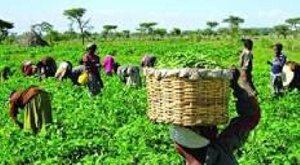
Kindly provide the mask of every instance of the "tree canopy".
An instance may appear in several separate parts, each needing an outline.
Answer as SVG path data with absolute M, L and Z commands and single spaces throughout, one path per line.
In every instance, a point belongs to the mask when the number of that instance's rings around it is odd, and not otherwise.
M 2 42 L 8 35 L 8 30 L 12 29 L 13 27 L 14 29 L 14 24 L 10 22 L 0 19 L 0 42 Z
M 75 21 L 78 25 L 78 29 L 79 27 L 81 34 L 82 42 L 83 46 L 85 42 L 85 36 L 87 36 L 91 33 L 89 31 L 92 27 L 93 26 L 89 26 L 90 19 L 86 20 L 83 19 L 84 14 L 85 16 L 86 10 L 87 9 L 81 8 L 74 8 L 63 11 L 63 15 L 66 16 L 71 22 L 71 26 Z
M 219 25 L 219 23 L 214 21 L 209 21 L 206 23 L 209 28 L 212 29 L 213 29 Z

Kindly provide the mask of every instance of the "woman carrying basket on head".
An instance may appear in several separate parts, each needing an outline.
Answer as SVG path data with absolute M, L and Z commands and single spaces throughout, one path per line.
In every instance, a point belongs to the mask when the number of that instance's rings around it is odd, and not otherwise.
M 233 152 L 237 149 L 241 147 L 243 143 L 247 140 L 247 136 L 249 135 L 250 131 L 254 129 L 257 125 L 259 121 L 260 117 L 260 109 L 259 105 L 255 96 L 253 96 L 251 91 L 247 91 L 241 87 L 238 83 L 239 75 L 239 71 L 233 67 L 232 72 L 233 77 L 231 81 L 231 88 L 235 91 L 233 93 L 237 100 L 236 105 L 238 117 L 232 119 L 228 126 L 225 128 L 221 134 L 218 134 L 217 126 L 205 126 L 185 127 L 181 127 L 172 130 L 171 136 L 175 143 L 175 147 L 178 153 L 182 155 L 186 159 L 186 164 L 191 165 L 200 165 L 204 164 L 211 165 L 225 165 L 238 164 L 234 157 Z M 188 138 L 182 138 L 182 131 L 189 135 Z
M 99 69 L 100 67 L 100 59 L 98 55 L 96 55 L 96 52 L 97 48 L 96 44 L 90 44 L 87 48 L 87 53 L 83 58 L 83 63 L 88 73 L 88 88 L 91 96 L 94 96 L 100 93 L 104 86 L 101 78 Z

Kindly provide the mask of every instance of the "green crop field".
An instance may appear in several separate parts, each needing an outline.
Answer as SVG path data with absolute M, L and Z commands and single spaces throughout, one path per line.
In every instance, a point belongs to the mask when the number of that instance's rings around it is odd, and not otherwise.
M 7 81 L 0 82 L 0 164 L 68 164 L 72 163 L 87 164 L 182 164 L 183 160 L 175 151 L 174 147 L 169 135 L 169 125 L 163 124 L 156 124 L 149 121 L 146 115 L 147 110 L 146 91 L 145 87 L 138 89 L 124 87 L 117 77 L 107 77 L 102 73 L 105 88 L 103 94 L 93 98 L 89 98 L 86 87 L 73 87 L 71 81 L 60 82 L 52 78 L 42 81 L 35 77 L 25 78 L 21 75 L 20 67 L 21 61 L 30 60 L 36 61 L 47 55 L 53 56 L 58 63 L 64 60 L 70 60 L 75 66 L 81 58 L 85 49 L 78 43 L 66 43 L 62 42 L 52 47 L 37 48 L 21 47 L 9 45 L 0 45 L 0 67 L 9 66 L 13 69 L 14 75 Z M 276 42 L 266 39 L 259 39 L 254 41 L 254 81 L 259 93 L 259 100 L 262 112 L 262 117 L 258 126 L 250 135 L 243 148 L 235 153 L 240 164 L 250 165 L 263 164 L 300 164 L 300 91 L 293 91 L 278 99 L 271 97 L 269 84 L 270 78 L 270 67 L 265 63 L 273 58 L 272 44 Z M 204 41 L 200 42 L 180 41 L 131 41 L 99 42 L 99 54 L 102 59 L 106 53 L 116 52 L 115 60 L 123 65 L 129 64 L 138 65 L 144 53 L 152 53 L 158 56 L 158 67 L 181 67 L 206 64 L 227 67 L 238 63 L 239 52 L 242 48 L 242 44 L 238 42 L 231 42 L 225 41 Z M 49 130 L 36 135 L 24 132 L 11 122 L 9 116 L 8 96 L 13 89 L 23 89 L 30 85 L 38 85 L 51 93 L 54 121 Z M 284 51 L 289 59 L 300 62 L 300 46 L 299 41 L 283 41 L 285 47 Z M 230 117 L 235 117 L 235 103 L 231 101 L 229 105 Z

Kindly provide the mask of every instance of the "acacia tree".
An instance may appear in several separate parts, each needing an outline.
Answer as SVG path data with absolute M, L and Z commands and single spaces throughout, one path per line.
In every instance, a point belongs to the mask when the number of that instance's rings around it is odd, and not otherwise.
M 223 20 L 224 23 L 228 23 L 229 25 L 230 32 L 232 37 L 238 37 L 240 28 L 240 24 L 244 23 L 244 19 L 241 18 L 236 16 L 228 16 L 230 17 Z
M 104 29 L 103 34 L 105 38 L 110 34 L 113 33 L 110 31 L 115 30 L 116 30 L 118 26 L 116 25 L 104 25 L 103 28 Z
M 163 28 L 159 28 L 154 30 L 154 34 L 156 34 L 160 36 L 162 38 L 167 34 L 167 30 Z
M 174 36 L 178 36 L 181 35 L 182 32 L 180 28 L 173 28 L 170 33 L 170 34 Z
M 123 30 L 122 32 L 122 36 L 127 39 L 131 38 L 130 37 L 130 31 L 128 30 Z
M 89 25 L 90 19 L 84 20 L 83 17 L 86 12 L 86 9 L 82 8 L 73 8 L 71 9 L 65 10 L 63 14 L 64 15 L 71 21 L 71 27 L 75 21 L 76 22 L 80 31 L 82 40 L 82 44 L 84 45 L 85 41 L 85 37 L 89 35 L 90 33 L 89 31 L 91 30 L 92 26 Z
M 278 35 L 278 37 L 282 36 L 286 39 L 288 35 L 290 32 L 289 26 L 284 24 L 282 25 L 273 26 L 275 27 L 273 28 L 274 32 Z
M 206 21 L 206 25 L 209 27 L 203 31 L 203 34 L 208 35 L 214 35 L 215 34 L 215 30 L 214 32 L 215 28 L 220 24 L 218 22 L 212 21 L 208 21 L 207 23 Z
M 0 20 L 0 43 L 7 37 L 9 33 L 8 31 L 13 28 L 14 28 L 14 27 L 13 23 L 6 21 L 5 21 L 1 19 Z
M 148 33 L 146 34 L 153 34 L 154 28 L 155 25 L 156 27 L 157 23 L 155 22 L 143 22 L 145 23 L 142 23 L 138 26 L 140 26 L 140 29 L 142 29 L 146 32 Z
M 209 29 L 213 30 L 220 24 L 217 22 L 213 21 L 209 21 L 205 24 L 209 27 Z
M 290 28 L 290 29 L 293 33 L 294 37 L 297 37 L 297 33 L 299 29 L 300 21 L 300 17 L 296 17 L 298 18 L 291 18 L 286 20 L 286 23 L 289 24 Z

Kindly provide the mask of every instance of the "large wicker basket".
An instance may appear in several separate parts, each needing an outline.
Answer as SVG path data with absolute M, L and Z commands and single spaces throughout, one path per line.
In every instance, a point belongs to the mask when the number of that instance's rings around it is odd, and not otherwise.
M 228 115 L 227 111 L 228 103 L 229 86 L 230 72 L 227 70 L 206 70 L 192 69 L 170 70 L 166 70 L 148 69 L 146 72 L 146 82 L 148 94 L 148 105 L 149 103 L 148 115 L 151 120 L 157 122 L 170 123 L 187 126 L 202 125 L 218 125 L 227 123 L 228 119 Z

